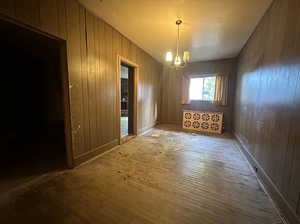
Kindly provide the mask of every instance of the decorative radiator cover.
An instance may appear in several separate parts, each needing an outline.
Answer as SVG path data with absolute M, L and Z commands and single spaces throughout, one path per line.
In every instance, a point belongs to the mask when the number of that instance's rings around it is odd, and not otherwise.
M 198 131 L 203 132 L 207 132 L 211 133 L 220 134 L 222 133 L 223 115 L 223 112 L 210 112 L 190 111 L 184 111 L 183 114 L 183 128 L 186 129 Z

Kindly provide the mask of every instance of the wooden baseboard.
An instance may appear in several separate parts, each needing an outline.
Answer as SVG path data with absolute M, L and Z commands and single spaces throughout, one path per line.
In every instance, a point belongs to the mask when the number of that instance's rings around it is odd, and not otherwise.
M 125 144 L 125 143 L 130 141 L 131 140 L 137 136 L 135 135 L 127 135 L 129 136 L 125 136 L 121 137 L 120 141 L 120 145 Z
M 292 207 L 287 201 L 278 189 L 272 180 L 267 174 L 257 161 L 253 156 L 248 150 L 246 146 L 244 145 L 239 136 L 235 132 L 234 135 L 237 141 L 240 150 L 245 156 L 249 163 L 253 168 L 256 172 L 256 175 L 262 186 L 273 201 L 279 212 L 281 216 L 287 223 L 292 224 L 300 224 L 300 220 L 296 213 L 292 208 Z
M 138 136 L 141 136 L 152 130 L 157 124 L 158 123 L 155 123 L 151 125 L 152 126 L 146 127 L 144 128 L 139 130 L 138 132 Z
M 178 125 L 182 125 L 182 121 L 160 121 L 160 124 L 171 124 Z
M 101 154 L 109 150 L 118 145 L 118 140 L 116 139 L 112 141 L 94 149 L 81 155 L 80 155 L 74 159 L 74 165 L 75 167 L 95 157 L 96 156 Z

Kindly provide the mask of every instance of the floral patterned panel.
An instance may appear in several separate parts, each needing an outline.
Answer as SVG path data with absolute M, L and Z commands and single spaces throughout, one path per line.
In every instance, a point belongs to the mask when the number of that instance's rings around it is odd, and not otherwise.
M 207 132 L 211 133 L 220 134 L 222 133 L 222 131 L 223 113 L 219 112 L 209 112 L 189 111 L 184 111 L 183 114 L 183 128 L 202 132 Z

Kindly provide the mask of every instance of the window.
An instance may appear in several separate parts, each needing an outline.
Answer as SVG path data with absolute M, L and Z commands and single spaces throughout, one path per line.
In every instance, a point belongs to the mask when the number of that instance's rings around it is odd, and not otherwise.
M 191 78 L 190 81 L 190 86 L 189 90 L 190 100 L 212 101 L 214 101 L 215 97 L 215 96 L 216 76 L 210 76 L 206 77 L 196 78 Z

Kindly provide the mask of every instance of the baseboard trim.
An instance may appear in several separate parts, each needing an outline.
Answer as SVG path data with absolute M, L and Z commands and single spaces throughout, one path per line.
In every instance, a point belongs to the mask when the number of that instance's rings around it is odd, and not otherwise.
M 155 123 L 151 125 L 152 126 L 146 127 L 144 128 L 139 130 L 138 132 L 138 136 L 140 136 L 144 135 L 152 130 L 158 123 Z
M 248 150 L 246 146 L 244 145 L 239 136 L 235 133 L 234 134 L 238 144 L 238 147 L 240 150 L 245 156 L 245 157 L 253 169 L 253 170 L 257 169 L 256 175 L 263 188 L 264 188 L 266 192 L 270 197 L 274 203 L 284 221 L 290 224 L 300 224 L 300 219 L 290 205 L 283 196 L 274 183 L 264 170 L 253 156 Z
M 112 141 L 94 149 L 90 151 L 80 155 L 74 159 L 74 165 L 75 167 L 78 166 L 83 163 L 88 161 L 88 160 L 92 159 L 97 156 L 113 148 L 118 145 L 118 140 L 116 139 Z
M 182 122 L 180 121 L 160 121 L 160 124 L 171 124 L 178 125 L 182 125 Z

